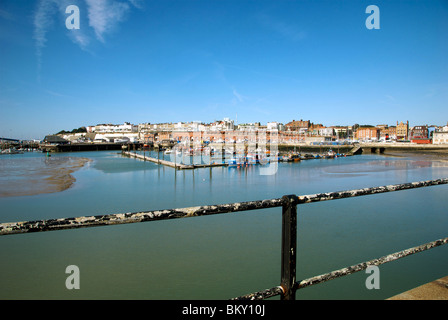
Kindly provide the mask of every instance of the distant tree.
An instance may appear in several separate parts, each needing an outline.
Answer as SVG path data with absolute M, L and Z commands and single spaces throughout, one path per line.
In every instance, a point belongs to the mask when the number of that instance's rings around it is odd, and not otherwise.
M 86 133 L 87 131 L 86 127 L 79 127 L 81 128 L 74 129 L 71 131 L 62 130 L 57 133 L 58 134 L 66 134 L 73 133 L 71 134 L 76 133 Z
M 74 129 L 70 132 L 73 133 L 85 133 L 87 132 L 86 127 L 81 127 L 77 129 Z

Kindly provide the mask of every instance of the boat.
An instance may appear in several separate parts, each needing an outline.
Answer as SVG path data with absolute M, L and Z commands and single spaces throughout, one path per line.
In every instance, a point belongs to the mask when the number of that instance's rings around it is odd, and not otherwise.
M 228 166 L 231 167 L 236 167 L 240 165 L 240 163 L 237 158 L 234 157 L 232 158 L 228 161 Z
M 329 150 L 325 155 L 324 153 L 324 158 L 328 159 L 335 158 L 336 154 L 336 153 L 331 150 Z
M 114 143 L 119 144 L 126 144 L 130 142 L 131 141 L 127 138 L 116 138 L 118 139 L 114 139 Z
M 24 152 L 25 151 L 15 149 L 13 148 L 8 148 L 10 149 L 6 149 L 2 150 L 1 154 L 23 154 Z
M 250 156 L 245 156 L 247 157 L 232 157 L 228 162 L 228 166 L 231 167 L 239 167 L 253 165 L 260 163 L 254 157 Z
M 289 156 L 291 162 L 297 162 L 301 161 L 300 155 L 298 154 L 293 154 Z
M 303 158 L 306 160 L 309 159 L 313 159 L 316 157 L 314 155 L 310 154 L 305 154 Z

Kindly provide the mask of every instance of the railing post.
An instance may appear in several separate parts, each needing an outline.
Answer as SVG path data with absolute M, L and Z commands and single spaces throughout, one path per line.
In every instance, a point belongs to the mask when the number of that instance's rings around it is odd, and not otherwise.
M 282 212 L 282 235 L 281 280 L 281 286 L 284 292 L 281 298 L 283 300 L 295 300 L 295 295 L 296 287 L 295 289 L 296 277 L 296 258 L 297 236 L 297 209 L 298 197 L 294 195 L 286 195 L 282 197 L 283 201 Z

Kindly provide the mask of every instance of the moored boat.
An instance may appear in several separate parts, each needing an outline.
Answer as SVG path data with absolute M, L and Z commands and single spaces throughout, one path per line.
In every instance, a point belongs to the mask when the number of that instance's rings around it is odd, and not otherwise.
M 13 148 L 8 148 L 10 149 L 6 149 L 2 150 L 1 154 L 23 154 L 24 152 L 25 151 L 15 149 Z

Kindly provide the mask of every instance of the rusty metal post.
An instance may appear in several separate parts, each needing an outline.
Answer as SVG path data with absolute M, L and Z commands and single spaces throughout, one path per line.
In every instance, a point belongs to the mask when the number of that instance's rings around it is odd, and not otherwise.
M 297 209 L 298 197 L 294 195 L 286 195 L 282 197 L 283 202 L 282 211 L 282 235 L 281 280 L 281 286 L 283 290 L 282 300 L 295 300 L 296 285 L 295 287 L 296 279 L 296 259 L 297 237 Z

